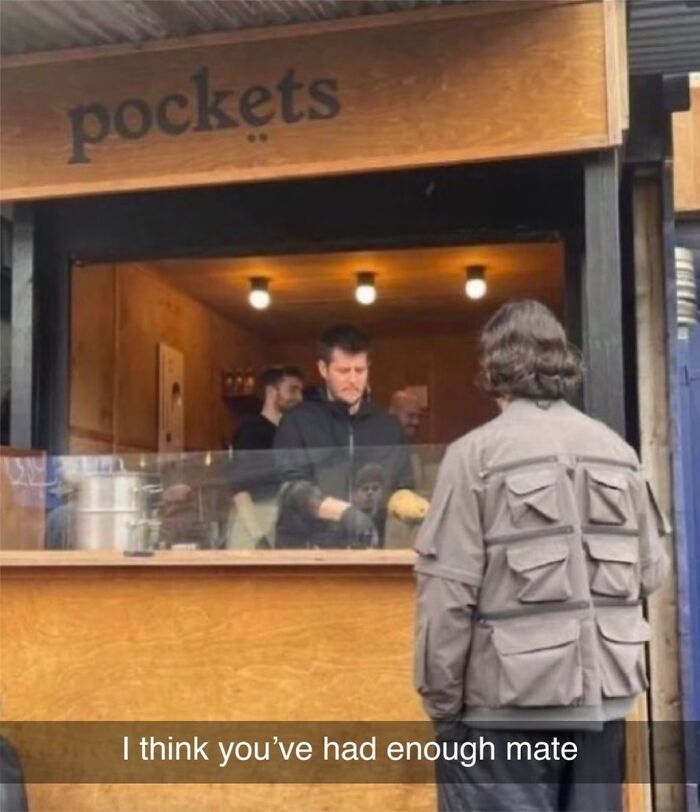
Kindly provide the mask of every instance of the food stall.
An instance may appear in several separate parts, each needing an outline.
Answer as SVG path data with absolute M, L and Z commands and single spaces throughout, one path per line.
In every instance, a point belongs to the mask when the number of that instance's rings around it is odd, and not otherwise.
M 374 335 L 377 354 L 373 384 L 384 403 L 395 386 L 424 385 L 429 397 L 424 442 L 434 450 L 490 416 L 493 407 L 472 388 L 478 327 L 500 302 L 518 294 L 541 297 L 562 315 L 590 370 L 582 400 L 587 410 L 619 430 L 625 427 L 624 382 L 617 162 L 627 123 L 623 14 L 618 2 L 481 3 L 150 43 L 11 57 L 2 60 L 2 200 L 13 203 L 19 257 L 18 275 L 31 271 L 36 281 L 37 352 L 27 374 L 37 383 L 23 442 L 36 448 L 34 492 L 54 498 L 56 460 L 85 459 L 88 470 L 117 486 L 158 489 L 167 453 L 159 441 L 156 347 L 163 343 L 185 354 L 183 444 L 173 452 L 189 472 L 225 471 L 226 441 L 234 426 L 225 396 L 225 378 L 281 359 L 313 371 L 313 333 L 332 317 L 355 320 Z M 45 534 L 4 527 L 0 552 L 3 661 L 1 689 L 3 720 L 240 720 L 411 720 L 423 717 L 411 680 L 413 590 L 411 550 L 229 550 L 216 543 L 175 550 L 116 538 L 114 523 L 104 522 L 57 549 L 46 549 Z M 29 788 L 31 804 L 41 809 L 256 809 L 262 808 L 425 809 L 433 806 L 433 788 L 426 785 L 35 785 Z M 247 279 L 260 270 L 273 282 L 270 314 L 255 321 L 245 305 Z M 378 311 L 361 311 L 351 299 L 354 274 L 368 268 L 378 274 Z M 462 291 L 466 266 L 485 266 L 492 294 L 469 309 Z M 152 520 L 145 495 L 139 509 L 114 501 L 102 506 L 128 521 Z M 74 517 L 97 507 L 75 504 Z M 14 479 L 6 488 L 18 500 Z

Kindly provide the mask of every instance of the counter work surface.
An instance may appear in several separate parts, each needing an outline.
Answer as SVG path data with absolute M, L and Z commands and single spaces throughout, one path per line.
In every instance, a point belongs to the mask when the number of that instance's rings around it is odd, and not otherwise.
M 411 549 L 377 550 L 346 549 L 312 550 L 274 550 L 160 550 L 149 553 L 130 554 L 114 550 L 0 550 L 0 568 L 31 567 L 51 568 L 58 567 L 202 567 L 265 568 L 323 567 L 362 568 L 413 567 L 416 555 Z

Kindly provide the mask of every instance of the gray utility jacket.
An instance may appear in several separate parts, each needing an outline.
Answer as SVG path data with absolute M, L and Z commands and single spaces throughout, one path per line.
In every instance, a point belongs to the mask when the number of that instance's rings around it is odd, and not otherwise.
M 435 720 L 461 718 L 474 724 L 495 721 L 526 727 L 552 723 L 573 727 L 625 716 L 634 695 L 647 689 L 643 647 L 650 630 L 642 612 L 641 599 L 659 586 L 669 563 L 659 538 L 669 530 L 643 477 L 635 451 L 607 426 L 586 416 L 562 400 L 543 402 L 515 399 L 500 416 L 451 444 L 444 458 L 429 511 L 415 545 L 418 594 L 414 679 L 428 715 Z

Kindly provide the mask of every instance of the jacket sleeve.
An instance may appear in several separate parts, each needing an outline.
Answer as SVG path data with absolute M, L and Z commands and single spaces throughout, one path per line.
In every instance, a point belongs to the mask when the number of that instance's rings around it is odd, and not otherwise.
M 415 545 L 419 557 L 415 567 L 417 582 L 416 637 L 414 666 L 415 686 L 421 696 L 426 713 L 434 720 L 455 718 L 463 709 L 464 678 L 470 647 L 474 610 L 477 604 L 485 561 L 478 502 L 479 478 L 477 472 L 471 470 L 462 448 L 453 445 L 449 448 L 441 466 L 431 506 Z
M 291 412 L 283 416 L 275 435 L 274 446 L 275 465 L 279 479 L 282 484 L 292 481 L 303 480 L 313 482 L 313 470 L 308 452 L 304 445 L 304 440 L 294 413 Z
M 406 489 L 414 490 L 415 486 L 410 450 L 406 437 L 402 429 L 398 430 L 396 442 L 396 476 L 393 485 L 393 490 Z
M 671 532 L 670 526 L 665 516 L 659 507 L 652 489 L 648 482 L 642 493 L 643 506 L 639 520 L 640 534 L 640 562 L 642 595 L 646 596 L 657 590 L 668 573 L 670 566 L 670 561 L 663 544 L 662 538 Z

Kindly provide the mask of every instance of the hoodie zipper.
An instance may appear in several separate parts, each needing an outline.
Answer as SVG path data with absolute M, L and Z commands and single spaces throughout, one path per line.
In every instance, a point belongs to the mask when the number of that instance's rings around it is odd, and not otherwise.
M 352 504 L 353 498 L 354 466 L 355 439 L 352 418 L 349 418 L 348 424 L 349 436 L 349 441 L 348 445 L 349 451 L 349 467 L 348 490 L 348 502 Z

